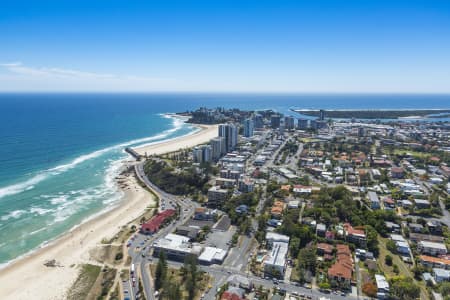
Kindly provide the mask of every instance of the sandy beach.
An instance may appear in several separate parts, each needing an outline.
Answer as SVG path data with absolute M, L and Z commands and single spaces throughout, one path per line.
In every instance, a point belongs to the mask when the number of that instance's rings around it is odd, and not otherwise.
M 187 148 L 195 146 L 200 144 L 207 143 L 211 139 L 218 136 L 218 125 L 196 125 L 201 128 L 201 130 L 193 134 L 185 136 L 175 139 L 171 140 L 161 143 L 157 143 L 139 147 L 133 149 L 141 155 L 150 155 L 159 154 L 176 151 L 183 148 Z
M 79 226 L 70 232 L 64 235 L 47 246 L 36 251 L 16 261 L 0 271 L 0 299 L 40 299 L 44 300 L 55 299 L 64 299 L 67 291 L 76 279 L 79 271 L 77 267 L 80 264 L 90 262 L 98 264 L 90 256 L 89 252 L 101 244 L 101 239 L 110 238 L 116 235 L 120 228 L 140 216 L 148 206 L 154 205 L 156 199 L 147 191 L 139 186 L 134 176 L 130 174 L 121 179 L 120 185 L 124 193 L 124 197 L 117 207 Z M 181 148 L 190 147 L 206 142 L 217 135 L 217 126 L 202 126 L 202 129 L 194 134 L 165 142 L 150 145 L 136 149 L 139 153 L 158 154 L 174 151 Z M 44 262 L 55 259 L 59 267 L 45 267 Z

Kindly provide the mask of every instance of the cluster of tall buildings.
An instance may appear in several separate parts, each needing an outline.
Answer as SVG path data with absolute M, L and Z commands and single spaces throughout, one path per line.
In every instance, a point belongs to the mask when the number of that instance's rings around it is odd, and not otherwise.
M 212 153 L 213 155 L 212 146 L 210 145 L 203 145 L 194 148 L 192 153 L 194 162 L 200 163 L 213 161 L 212 160 L 213 158 Z
M 239 130 L 238 126 L 231 122 L 229 123 L 219 125 L 218 130 L 218 137 L 211 139 L 210 144 L 194 148 L 193 153 L 194 161 L 200 163 L 204 162 L 217 161 L 226 154 L 235 150 L 238 142 L 238 138 Z M 296 119 L 291 116 L 285 116 L 284 119 L 282 114 L 276 113 L 270 115 L 270 127 L 273 129 L 279 129 L 282 134 L 282 130 L 307 129 L 319 129 L 327 127 L 327 123 L 325 120 L 325 112 L 321 109 L 319 118 L 317 120 L 299 119 L 296 127 Z M 243 136 L 249 138 L 253 136 L 255 130 L 264 128 L 264 116 L 258 113 L 256 113 L 243 120 Z
M 232 151 L 235 149 L 238 142 L 238 127 L 232 123 L 228 123 L 219 125 L 218 132 L 218 137 L 211 139 L 209 145 L 204 145 L 194 148 L 192 154 L 195 162 L 200 163 L 205 162 L 216 161 L 218 160 L 227 153 Z M 253 127 L 251 131 L 253 135 Z
M 302 130 L 311 129 L 322 129 L 327 128 L 328 124 L 327 121 L 318 119 L 319 120 L 309 119 L 298 119 L 298 129 Z

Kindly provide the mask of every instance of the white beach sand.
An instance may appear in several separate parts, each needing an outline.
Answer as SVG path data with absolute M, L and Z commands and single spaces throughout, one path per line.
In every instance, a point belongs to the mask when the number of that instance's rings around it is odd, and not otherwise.
M 77 277 L 78 273 L 77 265 L 91 261 L 88 251 L 100 244 L 103 238 L 111 238 L 119 231 L 121 227 L 140 216 L 147 206 L 154 204 L 155 199 L 149 192 L 140 187 L 133 176 L 129 176 L 126 182 L 124 199 L 117 207 L 85 223 L 43 248 L 14 262 L 0 271 L 0 299 L 28 299 L 39 300 L 62 299 Z M 191 147 L 208 141 L 217 135 L 217 126 L 201 126 L 202 130 L 194 134 L 165 142 L 150 145 L 136 149 L 139 153 L 158 154 L 175 151 L 181 148 Z M 47 260 L 57 260 L 61 267 L 47 267 L 43 265 Z

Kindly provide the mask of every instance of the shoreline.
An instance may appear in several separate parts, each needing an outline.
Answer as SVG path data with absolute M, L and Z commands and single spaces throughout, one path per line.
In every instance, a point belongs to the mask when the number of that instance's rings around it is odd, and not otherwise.
M 141 216 L 149 206 L 153 206 L 156 202 L 155 197 L 145 189 L 140 186 L 132 171 L 126 171 L 117 177 L 126 177 L 119 180 L 115 177 L 115 183 L 123 194 L 120 201 L 114 206 L 89 217 L 84 221 L 67 232 L 38 248 L 13 260 L 0 269 L 0 299 L 64 299 L 66 293 L 78 276 L 78 265 L 85 263 L 102 264 L 91 258 L 90 252 L 101 244 L 101 239 L 110 238 L 116 235 L 120 229 Z M 191 147 L 206 142 L 211 138 L 217 135 L 217 126 L 210 126 L 191 124 L 199 128 L 199 130 L 187 135 L 134 148 L 138 151 L 145 151 L 155 154 L 159 154 L 176 151 L 181 148 Z M 45 267 L 44 262 L 55 259 L 62 267 Z M 130 163 L 130 158 L 123 160 L 122 165 L 125 169 L 136 162 Z
M 213 125 L 191 124 L 193 126 L 199 128 L 199 129 L 188 134 L 161 142 L 156 142 L 143 145 L 136 147 L 132 147 L 132 149 L 141 155 L 145 156 L 145 154 L 150 155 L 155 155 L 172 152 L 184 148 L 189 148 L 201 144 L 208 142 L 211 139 L 217 136 L 218 129 L 218 125 Z

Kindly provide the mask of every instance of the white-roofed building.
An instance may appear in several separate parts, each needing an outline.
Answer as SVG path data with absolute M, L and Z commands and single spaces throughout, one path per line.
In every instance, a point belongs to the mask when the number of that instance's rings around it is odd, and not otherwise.
M 268 254 L 264 262 L 264 273 L 276 277 L 283 278 L 285 273 L 286 265 L 286 259 L 288 251 L 289 241 L 289 237 L 287 236 L 271 232 L 267 232 L 266 238 L 268 245 L 271 249 L 270 254 Z
M 282 242 L 289 243 L 289 239 L 290 239 L 288 236 L 280 234 L 273 232 L 267 232 L 266 235 L 266 241 L 270 244 L 274 243 L 275 242 Z
M 437 268 L 432 268 L 435 281 L 438 283 L 445 281 L 450 281 L 450 271 L 445 269 Z
M 227 254 L 227 251 L 219 248 L 211 247 L 205 247 L 203 251 L 198 258 L 199 262 L 205 264 L 222 264 Z
M 417 247 L 420 253 L 430 254 L 430 255 L 434 256 L 443 255 L 447 254 L 447 249 L 445 244 L 441 243 L 432 242 L 426 241 L 422 241 L 418 242 Z
M 154 250 L 153 255 L 158 256 L 161 251 L 164 251 L 167 256 L 168 257 L 174 260 L 184 260 L 185 257 L 191 254 L 198 256 L 201 252 L 201 248 L 199 245 L 193 244 L 189 242 L 190 238 L 183 236 L 175 234 L 170 233 L 164 237 L 157 240 L 153 245 Z
M 406 242 L 406 241 L 402 235 L 398 234 L 390 234 L 390 237 L 393 241 L 398 242 Z
M 376 274 L 375 277 L 376 282 L 377 286 L 377 298 L 380 299 L 388 299 L 389 297 L 389 284 L 385 277 L 382 275 Z

